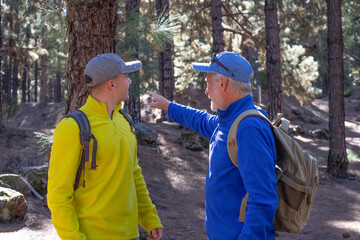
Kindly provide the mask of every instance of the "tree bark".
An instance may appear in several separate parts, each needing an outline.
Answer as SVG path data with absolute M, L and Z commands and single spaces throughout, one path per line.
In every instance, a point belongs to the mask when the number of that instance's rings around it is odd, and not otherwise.
M 43 54 L 41 57 L 41 81 L 40 100 L 40 106 L 43 107 L 47 104 L 48 101 L 47 96 L 47 83 L 48 73 L 47 75 L 48 59 L 47 54 Z M 42 37 L 43 35 L 42 47 L 43 49 L 47 49 L 47 42 L 45 36 L 45 30 L 46 32 L 45 25 L 42 29 Z
M 212 26 L 213 46 L 213 53 L 217 54 L 224 51 L 224 47 L 225 45 L 223 37 L 222 15 L 222 13 L 221 0 L 211 0 L 211 6 Z
M 140 122 L 141 122 L 140 96 L 140 74 L 138 71 L 131 74 L 131 78 L 132 82 L 129 89 L 129 100 L 125 102 L 125 106 L 128 112 L 132 119 L 135 123 Z M 130 15 L 131 12 L 134 11 L 139 14 L 140 0 L 127 0 L 126 3 L 126 18 L 128 19 Z M 139 59 L 139 54 L 138 52 L 139 48 L 137 39 L 128 38 L 128 42 L 133 46 L 134 50 L 130 56 L 130 57 L 134 59 L 132 60 Z
M 56 75 L 56 79 L 54 89 L 54 102 L 57 103 L 61 102 L 62 98 L 61 93 L 61 76 L 60 72 L 57 72 Z
M 67 33 L 69 45 L 69 50 L 67 74 L 68 84 L 68 92 L 66 108 L 66 114 L 82 106 L 85 102 L 89 93 L 89 89 L 85 84 L 84 72 L 87 62 L 99 54 L 106 53 L 111 53 L 115 52 L 115 47 L 116 43 L 115 38 L 118 19 L 117 16 L 117 0 L 95 0 L 91 1 L 79 0 L 66 0 L 68 28 Z
M 276 116 L 276 114 L 282 111 L 281 100 L 282 89 L 281 86 L 282 82 L 280 68 L 280 41 L 279 34 L 280 28 L 278 22 L 277 9 L 276 0 L 265 0 L 265 22 L 266 44 L 266 62 L 268 82 L 269 90 L 268 89 L 269 101 L 269 118 L 272 119 Z
M 9 104 L 11 101 L 11 78 L 12 66 L 12 62 L 10 57 L 8 57 L 8 59 L 7 63 L 5 67 L 5 75 L 3 79 L 3 87 L 5 95 L 4 97 L 5 103 Z
M 172 58 L 173 52 L 173 47 L 171 43 L 166 43 L 164 51 L 158 53 L 158 58 L 159 80 L 159 93 L 169 100 L 172 101 L 174 97 L 175 80 L 174 79 L 174 66 Z M 169 0 L 156 0 L 156 9 L 158 17 L 164 12 L 163 16 L 169 13 L 170 4 L 169 6 Z M 161 115 L 161 119 L 165 121 L 167 112 L 162 110 Z
M 19 81 L 18 80 L 18 63 L 16 59 L 14 57 L 12 67 L 12 80 L 13 78 L 12 85 L 12 100 L 15 100 L 17 104 L 17 93 Z
M 35 60 L 34 67 L 34 102 L 37 102 L 38 100 L 38 60 Z
M 22 103 L 26 103 L 26 91 L 27 75 L 27 71 L 26 66 L 24 66 L 22 80 Z
M 36 59 L 34 63 L 34 102 L 37 102 L 38 100 L 38 60 Z M 37 45 L 38 40 L 36 34 L 35 36 L 35 47 L 36 49 Z M 36 18 L 35 19 L 36 21 Z
M 327 23 L 328 33 L 327 37 L 328 51 L 328 58 L 329 104 L 329 124 L 330 138 L 329 145 L 328 170 L 331 175 L 339 177 L 347 177 L 348 161 L 346 153 L 345 131 L 344 89 L 344 74 L 343 59 L 344 45 L 342 33 L 342 23 L 341 0 L 327 0 Z

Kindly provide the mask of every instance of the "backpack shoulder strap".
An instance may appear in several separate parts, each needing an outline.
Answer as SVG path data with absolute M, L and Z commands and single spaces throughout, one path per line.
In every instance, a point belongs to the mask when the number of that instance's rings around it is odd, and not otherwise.
M 130 116 L 126 113 L 125 112 L 123 109 L 120 109 L 119 111 L 125 118 L 128 122 L 129 122 L 131 131 L 135 134 L 136 133 L 133 120 L 132 120 Z
M 248 117 L 253 116 L 259 117 L 263 119 L 268 122 L 269 125 L 272 126 L 272 124 L 270 120 L 264 115 L 260 112 L 254 109 L 250 109 L 245 111 L 238 116 L 233 123 L 229 131 L 227 139 L 227 147 L 229 156 L 231 160 L 236 167 L 238 167 L 237 154 L 238 149 L 236 136 L 238 128 L 239 125 L 242 120 Z
M 93 151 L 92 154 L 91 169 L 96 169 L 97 165 L 96 164 L 97 141 L 94 135 L 91 133 L 89 120 L 84 112 L 80 110 L 76 110 L 67 115 L 67 117 L 73 118 L 76 122 L 79 128 L 80 134 L 80 142 L 82 146 L 82 152 L 83 150 L 81 161 L 77 173 L 74 186 L 75 191 L 77 187 L 79 182 L 82 170 L 86 171 L 85 170 L 85 162 L 89 161 L 90 141 L 91 138 L 94 139 Z M 84 181 L 84 186 L 85 184 L 85 179 Z

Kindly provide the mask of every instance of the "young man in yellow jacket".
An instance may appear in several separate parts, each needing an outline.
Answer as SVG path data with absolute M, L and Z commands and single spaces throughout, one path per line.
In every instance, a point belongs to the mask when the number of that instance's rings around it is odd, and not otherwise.
M 79 128 L 75 120 L 69 117 L 62 120 L 57 127 L 54 133 L 50 162 L 48 186 L 48 205 L 52 214 L 52 221 L 61 239 L 114 240 L 139 239 L 138 224 L 142 226 L 150 233 L 149 240 L 159 240 L 162 236 L 162 226 L 155 207 L 152 203 L 140 168 L 138 164 L 136 136 L 131 130 L 129 123 L 119 111 L 122 101 L 128 100 L 128 90 L 131 83 L 127 73 L 138 71 L 142 65 L 140 61 L 124 62 L 118 55 L 111 53 L 95 56 L 86 66 L 85 73 L 88 85 L 92 87 L 91 94 L 88 98 L 86 104 L 79 109 L 87 115 L 91 128 L 91 132 L 97 140 L 96 169 L 90 170 L 92 161 L 86 161 L 79 186 L 74 190 L 75 179 L 81 156 L 82 147 L 80 140 Z M 93 141 L 90 141 L 90 153 L 93 149 Z M 88 159 L 92 159 L 91 153 Z

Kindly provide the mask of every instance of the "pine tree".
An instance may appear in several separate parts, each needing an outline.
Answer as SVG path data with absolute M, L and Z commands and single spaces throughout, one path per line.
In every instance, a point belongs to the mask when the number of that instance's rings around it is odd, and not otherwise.
M 328 164 L 328 170 L 332 176 L 345 177 L 347 176 L 348 162 L 346 153 L 345 132 L 345 124 L 344 95 L 344 79 L 343 56 L 343 48 L 342 23 L 341 0 L 327 0 L 328 36 L 327 40 L 328 42 L 328 65 L 329 87 L 329 130 L 330 134 Z
M 89 94 L 89 89 L 85 85 L 84 70 L 88 61 L 89 61 L 98 54 L 115 52 L 115 39 L 117 23 L 117 0 L 100 0 L 88 1 L 78 0 L 74 1 L 66 0 L 66 10 L 68 25 L 67 33 L 69 45 L 69 50 L 67 74 L 68 82 L 68 92 L 66 108 L 66 114 L 78 108 L 84 104 Z
M 212 0 L 211 3 L 211 10 L 212 26 L 213 46 L 213 53 L 217 54 L 218 53 L 224 51 L 224 47 L 225 45 L 223 37 L 222 17 L 222 13 L 221 0 Z
M 266 59 L 267 75 L 269 84 L 269 88 L 268 92 L 269 96 L 269 115 L 270 119 L 274 118 L 278 112 L 281 112 L 281 96 L 282 90 L 281 86 L 280 57 L 280 45 L 279 32 L 280 30 L 278 22 L 277 11 L 277 0 L 265 0 L 265 22 L 266 30 L 265 28 L 266 36 Z
M 174 94 L 174 67 L 172 58 L 173 54 L 173 50 L 172 43 L 168 42 L 165 46 L 164 50 L 159 52 L 158 55 L 159 82 L 159 90 L 160 94 L 171 101 L 173 100 Z M 156 9 L 158 18 L 162 19 L 162 21 L 166 21 L 169 17 L 169 10 L 170 6 L 168 0 L 156 0 Z M 166 115 L 166 111 L 161 111 L 161 119 L 165 121 Z
M 125 104 L 127 110 L 133 121 L 136 123 L 141 121 L 140 97 L 140 72 L 136 72 L 131 74 L 131 78 L 132 82 L 129 88 L 129 100 Z M 140 0 L 127 0 L 125 8 L 127 21 L 132 21 L 139 16 Z M 134 37 L 134 35 L 128 34 L 127 39 L 133 50 L 129 57 L 132 59 L 139 59 L 139 40 Z

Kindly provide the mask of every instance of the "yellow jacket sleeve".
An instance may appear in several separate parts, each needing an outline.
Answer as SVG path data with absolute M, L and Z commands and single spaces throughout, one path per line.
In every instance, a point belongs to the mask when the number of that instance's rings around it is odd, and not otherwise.
M 134 178 L 136 189 L 138 204 L 138 215 L 139 223 L 143 228 L 149 232 L 156 228 L 163 228 L 161 223 L 156 209 L 149 196 L 149 193 L 146 187 L 146 184 L 143 177 L 141 168 L 138 164 L 138 160 L 135 154 L 135 160 L 136 158 L 134 169 Z M 134 153 L 137 154 L 137 151 Z
M 54 226 L 57 231 L 60 238 L 64 240 L 67 239 L 75 240 L 80 239 L 86 239 L 86 235 L 79 231 L 79 223 L 77 217 L 76 210 L 74 206 L 73 197 L 74 192 L 73 187 L 75 180 L 76 174 L 80 161 L 81 147 L 79 133 L 79 129 L 75 121 L 70 118 L 64 118 L 59 124 L 55 130 L 53 137 L 53 143 L 51 152 L 48 183 L 48 193 L 47 197 L 48 205 L 52 213 L 52 219 Z

